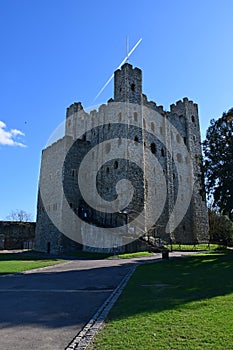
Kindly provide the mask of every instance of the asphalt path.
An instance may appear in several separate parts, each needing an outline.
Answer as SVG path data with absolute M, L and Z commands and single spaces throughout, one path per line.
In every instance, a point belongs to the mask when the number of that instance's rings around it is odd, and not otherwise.
M 124 260 L 123 259 L 103 260 L 76 260 L 50 267 L 29 271 L 23 274 L 5 275 L 0 277 L 0 350 L 64 350 L 72 340 L 109 296 L 135 264 L 152 261 L 161 258 L 161 254 L 154 257 Z

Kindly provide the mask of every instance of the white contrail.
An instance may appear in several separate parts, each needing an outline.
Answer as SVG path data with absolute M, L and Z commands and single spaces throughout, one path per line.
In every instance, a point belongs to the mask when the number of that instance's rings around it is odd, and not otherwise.
M 123 64 L 127 61 L 130 56 L 140 43 L 142 40 L 142 38 L 140 38 L 133 48 L 131 50 L 124 59 L 118 67 L 117 69 L 120 69 Z M 114 72 L 112 75 L 101 89 L 94 99 L 93 102 L 97 99 L 109 83 L 113 78 L 114 76 Z

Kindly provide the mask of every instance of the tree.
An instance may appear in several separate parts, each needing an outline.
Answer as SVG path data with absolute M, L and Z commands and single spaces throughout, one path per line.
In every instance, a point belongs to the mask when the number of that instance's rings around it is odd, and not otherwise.
M 212 208 L 208 208 L 209 220 L 209 226 L 210 242 L 216 243 L 220 243 L 232 245 L 233 241 L 233 225 L 232 221 L 227 217 L 229 216 L 223 215 L 221 214 Z
M 233 220 L 233 107 L 227 113 L 223 113 L 222 117 L 217 120 L 212 119 L 206 134 L 206 138 L 203 143 L 204 161 L 204 169 L 206 180 L 206 189 L 209 197 L 212 201 L 213 206 L 219 210 L 223 215 L 228 215 L 231 220 Z
M 23 210 L 18 210 L 18 209 L 14 211 L 12 210 L 11 212 L 7 217 L 8 220 L 13 221 L 27 222 L 32 221 L 32 215 Z

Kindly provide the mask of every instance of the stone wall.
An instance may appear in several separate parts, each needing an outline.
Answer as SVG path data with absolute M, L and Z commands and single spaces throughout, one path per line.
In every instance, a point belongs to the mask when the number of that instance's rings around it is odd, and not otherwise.
M 198 106 L 187 98 L 170 106 L 170 111 L 166 111 L 142 94 L 142 73 L 140 69 L 134 68 L 128 63 L 115 72 L 114 85 L 114 98 L 89 113 L 84 110 L 80 102 L 72 104 L 67 110 L 65 136 L 43 151 L 40 178 L 40 189 L 36 235 L 36 249 L 56 253 L 66 252 L 77 249 L 92 250 L 102 245 L 104 251 L 109 247 L 116 245 L 123 251 L 140 250 L 140 244 L 124 242 L 122 237 L 128 236 L 131 231 L 137 238 L 139 233 L 157 236 L 167 242 L 192 243 L 208 241 L 208 219 L 206 203 L 203 197 L 200 167 L 201 147 Z M 115 203 L 114 211 L 110 213 L 105 210 L 95 210 L 85 202 L 79 188 L 78 179 L 81 164 L 84 158 L 90 163 L 81 177 L 87 181 L 90 176 L 96 181 L 97 192 L 103 200 L 102 209 L 107 201 Z M 135 190 L 131 201 L 123 211 L 117 204 L 116 186 L 123 179 L 129 180 Z M 155 221 L 156 227 L 151 230 L 148 224 L 155 215 L 155 211 L 161 202 L 160 195 L 166 197 L 159 220 Z M 179 210 L 175 212 L 176 202 L 181 202 L 180 210 L 182 213 L 182 204 L 186 209 L 178 225 L 172 227 L 172 220 L 167 223 L 172 213 L 175 217 L 179 216 Z M 140 212 L 144 212 L 140 223 L 128 225 L 129 229 L 123 228 L 124 224 L 133 222 Z M 91 203 L 95 203 L 96 191 L 89 190 L 88 197 Z M 116 230 L 116 235 L 102 234 L 102 226 L 110 233 Z M 123 197 L 128 198 L 127 188 Z M 161 184 L 166 189 L 162 192 L 160 188 Z M 189 201 L 185 204 L 187 196 Z
M 0 221 L 0 248 L 1 250 L 6 249 L 31 249 L 33 246 L 35 235 L 35 227 L 36 223 L 34 222 L 24 222 L 4 221 Z

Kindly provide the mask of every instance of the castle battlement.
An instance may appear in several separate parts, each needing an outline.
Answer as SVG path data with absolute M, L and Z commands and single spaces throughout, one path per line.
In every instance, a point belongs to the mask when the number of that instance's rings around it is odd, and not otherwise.
M 66 118 L 70 117 L 71 116 L 75 113 L 76 113 L 81 110 L 83 110 L 83 107 L 81 102 L 76 102 L 72 104 L 67 108 L 66 113 Z
M 95 118 L 97 114 L 97 111 L 95 109 L 90 112 L 90 116 L 93 118 Z
M 144 232 L 147 236 L 156 235 L 162 242 L 185 243 L 202 242 L 208 240 L 208 217 L 205 199 L 201 193 L 201 172 L 199 160 L 201 156 L 201 150 L 198 108 L 197 104 L 185 97 L 171 105 L 168 112 L 162 106 L 148 100 L 146 95 L 142 93 L 142 70 L 127 63 L 114 73 L 114 99 L 110 98 L 106 103 L 85 112 L 81 102 L 75 102 L 68 107 L 66 112 L 65 135 L 43 150 L 42 156 L 38 203 L 38 210 L 36 231 L 35 250 L 60 254 L 80 250 L 96 249 L 98 251 L 112 251 L 116 245 L 120 252 L 142 250 L 140 240 L 127 242 L 124 237 L 132 236 L 131 227 L 134 231 L 133 237 L 137 238 Z M 85 202 L 85 196 L 95 203 L 96 192 L 105 202 L 112 201 L 127 203 L 127 211 L 119 212 L 118 203 L 115 211 L 96 210 L 97 206 Z M 134 189 L 134 193 L 128 204 L 127 185 L 118 199 L 117 184 L 126 178 Z M 134 213 L 140 213 L 144 207 L 146 219 L 140 220 L 140 226 L 133 224 L 131 210 L 134 209 Z M 174 228 L 170 224 L 171 215 L 179 215 L 180 207 L 187 204 L 187 207 Z M 158 219 L 154 220 L 155 207 L 159 205 L 161 198 L 164 198 L 163 208 Z M 87 178 L 97 188 L 88 186 L 84 197 L 82 187 Z M 131 223 L 129 228 L 125 223 Z M 169 232 L 165 229 L 169 225 Z
M 193 111 L 196 115 L 198 112 L 198 105 L 191 100 L 190 100 L 186 97 L 184 97 L 183 100 L 178 100 L 175 104 L 171 104 L 170 107 L 170 109 L 171 113 L 175 113 L 179 115 L 183 115 L 188 108 L 189 111 Z
M 119 74 L 119 72 L 123 72 L 127 71 L 128 73 L 130 70 L 131 74 L 133 71 L 134 73 L 142 75 L 142 70 L 137 67 L 133 67 L 131 64 L 127 63 L 125 63 L 125 64 L 121 66 L 121 68 L 116 70 L 114 73 L 115 74 Z

